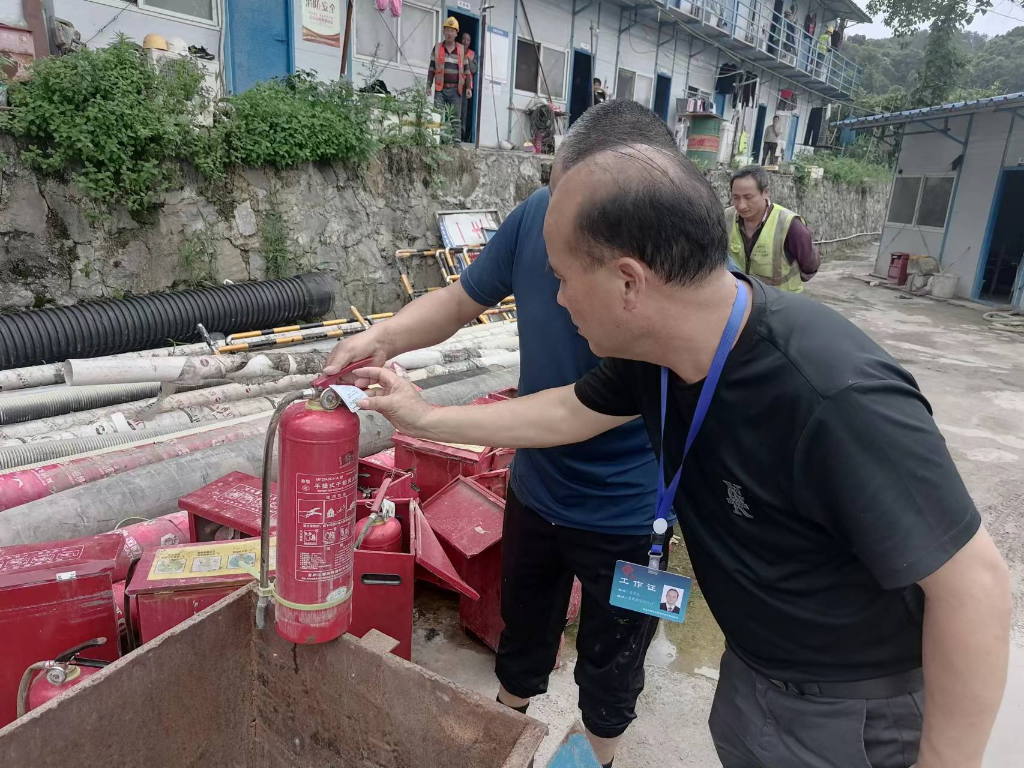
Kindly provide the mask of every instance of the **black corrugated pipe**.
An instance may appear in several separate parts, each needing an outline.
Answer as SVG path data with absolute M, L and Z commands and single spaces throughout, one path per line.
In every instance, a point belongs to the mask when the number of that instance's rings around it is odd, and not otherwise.
M 318 320 L 333 308 L 332 280 L 326 273 L 312 273 L 294 277 L 164 293 L 156 293 L 116 300 L 85 302 L 68 307 L 43 309 L 0 315 L 0 370 L 153 348 L 165 345 L 169 339 L 182 343 L 201 341 L 196 326 L 201 323 L 211 332 L 227 333 L 282 325 L 299 320 Z

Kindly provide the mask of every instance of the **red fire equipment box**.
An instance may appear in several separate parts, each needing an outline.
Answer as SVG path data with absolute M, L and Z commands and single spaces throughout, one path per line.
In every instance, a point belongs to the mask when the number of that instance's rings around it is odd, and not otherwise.
M 491 469 L 492 450 L 484 446 L 442 443 L 407 436 L 396 432 L 392 437 L 395 448 L 395 467 L 412 472 L 414 482 L 419 489 L 420 499 L 425 502 L 457 476 L 473 476 Z
M 356 550 L 354 557 L 353 617 L 350 632 L 359 637 L 373 627 L 400 641 L 394 653 L 407 659 L 411 657 L 412 613 L 415 577 L 420 577 L 454 590 L 470 600 L 477 599 L 477 593 L 464 582 L 448 558 L 426 520 L 415 499 L 389 499 L 395 506 L 396 517 L 402 525 L 402 550 L 398 552 Z M 180 506 L 188 511 L 197 529 L 206 527 L 228 532 L 236 538 L 257 537 L 260 533 L 261 480 L 236 471 L 180 499 Z M 372 498 L 358 502 L 356 532 L 360 531 L 371 510 Z M 276 504 L 276 495 L 271 499 L 272 523 L 276 522 L 273 514 Z M 202 608 L 215 602 L 219 597 L 202 604 Z M 233 581 L 230 589 L 238 588 Z
M 260 542 L 257 538 L 238 541 L 221 541 L 182 545 L 150 550 L 144 553 L 126 589 L 127 596 L 132 605 L 130 613 L 135 636 L 143 643 L 148 642 L 207 608 L 253 580 L 251 572 L 259 569 Z M 275 571 L 275 541 L 271 539 L 271 572 Z
M 890 254 L 890 265 L 888 271 L 888 281 L 900 285 L 905 285 L 907 278 L 907 271 L 909 263 L 910 253 L 899 252 Z
M 501 535 L 504 512 L 504 498 L 488 490 L 474 479 L 457 477 L 425 503 L 423 510 L 429 525 L 433 528 L 456 568 L 467 584 L 481 594 L 478 602 L 460 598 L 460 622 L 465 630 L 477 637 L 495 651 L 503 626 L 500 614 L 501 592 Z M 579 614 L 582 588 L 578 580 L 574 580 L 566 622 L 573 622 Z M 482 478 L 489 480 L 488 476 L 498 473 L 486 473 Z
M 52 660 L 69 649 L 96 638 L 106 638 L 107 642 L 89 650 L 88 658 L 113 661 L 119 657 L 118 628 L 112 585 L 116 578 L 123 578 L 131 563 L 124 538 L 116 533 L 63 541 L 0 548 L 0 648 L 0 728 L 15 719 L 19 683 L 25 670 L 35 662 Z

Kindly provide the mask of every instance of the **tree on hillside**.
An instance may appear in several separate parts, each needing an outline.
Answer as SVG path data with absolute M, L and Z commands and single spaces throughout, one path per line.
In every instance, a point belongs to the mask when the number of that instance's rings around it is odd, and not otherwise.
M 952 0 L 945 5 L 945 13 L 932 21 L 924 53 L 924 60 L 918 72 L 918 83 L 911 95 L 911 101 L 914 106 L 925 106 L 945 103 L 951 100 L 962 74 L 969 62 L 969 56 L 961 49 L 958 37 L 960 18 L 958 8 L 962 0 Z
M 993 7 L 993 0 L 869 0 L 867 9 L 869 13 L 882 15 L 884 23 L 892 29 L 896 38 L 909 37 L 921 24 L 930 22 L 923 60 L 916 70 L 917 81 L 911 94 L 912 106 L 924 106 L 946 102 L 955 98 L 970 98 L 995 92 L 991 82 L 985 84 L 983 91 L 971 93 L 965 90 L 963 84 L 969 74 L 970 53 L 974 53 L 980 42 L 975 34 L 965 40 L 962 29 L 979 14 L 983 15 Z M 1024 0 L 1014 0 L 1023 6 Z
M 998 93 L 1024 92 L 1024 26 L 1020 26 L 1002 35 L 991 38 L 977 52 L 973 58 L 970 85 L 975 88 L 994 87 Z

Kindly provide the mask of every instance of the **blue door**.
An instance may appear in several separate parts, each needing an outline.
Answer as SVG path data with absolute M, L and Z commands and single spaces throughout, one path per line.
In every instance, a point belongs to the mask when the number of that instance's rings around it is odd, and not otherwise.
M 247 90 L 258 83 L 289 74 L 292 69 L 291 20 L 292 0 L 226 0 L 226 32 L 225 45 L 227 64 L 227 81 L 230 92 L 237 93 Z

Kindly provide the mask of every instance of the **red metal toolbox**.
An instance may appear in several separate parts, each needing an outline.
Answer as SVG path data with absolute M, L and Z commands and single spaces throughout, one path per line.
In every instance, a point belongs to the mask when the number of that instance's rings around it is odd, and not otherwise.
M 479 593 L 480 599 L 474 602 L 460 597 L 460 622 L 465 629 L 495 651 L 504 625 L 500 615 L 501 593 L 501 535 L 504 512 L 504 498 L 488 490 L 474 479 L 457 477 L 423 505 L 424 514 L 465 582 Z M 575 621 L 580 609 L 582 590 L 580 582 L 574 579 L 567 616 L 567 624 Z M 489 481 L 489 476 L 498 473 L 487 473 L 479 477 Z
M 63 652 L 94 638 L 106 638 L 107 642 L 89 650 L 88 658 L 113 661 L 120 657 L 118 625 L 112 587 L 115 577 L 123 578 L 131 562 L 124 538 L 116 533 L 56 542 L 0 548 L 0 648 L 0 727 L 15 719 L 18 687 L 24 671 L 35 662 L 51 660 Z
M 475 600 L 478 594 L 466 584 L 448 558 L 426 520 L 416 499 L 389 499 L 396 506 L 396 515 L 403 528 L 403 548 L 401 552 L 380 552 L 357 550 L 354 557 L 353 617 L 350 632 L 359 636 L 373 627 L 400 641 L 394 653 L 408 659 L 411 654 L 412 609 L 415 577 L 423 578 L 457 592 L 468 599 Z M 182 498 L 179 505 L 195 517 L 197 528 L 213 528 L 239 538 L 260 536 L 261 479 L 238 472 L 234 472 Z M 361 528 L 360 522 L 370 513 L 371 498 L 357 504 L 357 531 Z M 271 500 L 272 524 L 276 524 L 276 487 L 272 485 L 275 495 Z
M 391 437 L 395 447 L 395 467 L 412 472 L 414 482 L 419 489 L 420 499 L 425 502 L 457 476 L 472 476 L 491 469 L 491 449 L 485 446 L 444 443 L 410 437 L 397 432 Z
M 257 538 L 238 541 L 220 541 L 175 546 L 150 550 L 145 552 L 126 588 L 134 634 L 142 643 L 148 642 L 200 612 L 253 580 L 251 572 L 259 569 L 260 542 Z M 271 572 L 275 566 L 274 549 L 276 542 L 271 539 Z

